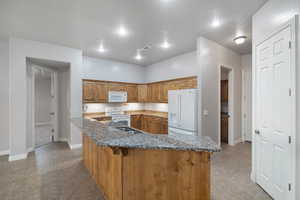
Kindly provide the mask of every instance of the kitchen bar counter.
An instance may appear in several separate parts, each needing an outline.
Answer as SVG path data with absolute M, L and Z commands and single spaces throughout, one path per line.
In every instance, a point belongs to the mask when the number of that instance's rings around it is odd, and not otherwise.
M 155 199 L 164 200 L 211 200 L 211 194 L 210 170 L 211 168 L 210 157 L 212 153 L 219 150 L 216 144 L 207 137 L 178 136 L 160 135 L 155 135 L 142 132 L 136 134 L 130 133 L 116 129 L 115 125 L 80 118 L 71 120 L 74 125 L 80 128 L 83 134 L 83 161 L 91 176 L 99 187 L 104 195 L 106 200 L 151 200 Z
M 128 148 L 151 149 L 178 150 L 184 150 L 200 152 L 215 152 L 220 150 L 214 141 L 213 141 L 208 137 L 181 135 L 163 135 L 151 134 L 143 132 L 140 134 L 132 134 L 119 130 L 114 127 L 107 124 L 102 123 L 88 119 L 77 118 L 79 119 L 73 119 L 72 121 L 74 125 L 81 129 L 82 133 L 92 138 L 97 145 L 108 147 Z

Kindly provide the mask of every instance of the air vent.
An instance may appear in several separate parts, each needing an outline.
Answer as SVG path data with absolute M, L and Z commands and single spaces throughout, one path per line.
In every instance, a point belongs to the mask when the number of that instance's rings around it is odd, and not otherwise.
M 143 51 L 147 51 L 151 49 L 151 45 L 147 45 L 145 46 L 139 50 Z

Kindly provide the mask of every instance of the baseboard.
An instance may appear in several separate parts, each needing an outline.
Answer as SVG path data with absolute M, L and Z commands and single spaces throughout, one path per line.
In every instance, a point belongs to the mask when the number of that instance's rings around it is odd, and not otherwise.
M 72 144 L 68 143 L 70 149 L 72 150 L 77 149 L 82 147 L 82 144 Z
M 234 142 L 234 144 L 238 144 L 243 142 L 242 138 L 238 138 L 240 139 L 236 139 Z
M 23 153 L 25 154 L 19 154 L 11 156 L 13 155 L 11 155 L 9 156 L 9 160 L 10 162 L 13 161 L 25 159 L 27 158 L 27 153 Z
M 66 138 L 58 138 L 58 140 L 56 141 L 61 142 L 68 142 L 68 139 Z
M 9 155 L 10 151 L 8 150 L 3 150 L 5 151 L 0 151 L 0 156 L 7 155 Z
M 27 149 L 27 153 L 34 151 L 36 149 L 33 147 L 31 147 Z

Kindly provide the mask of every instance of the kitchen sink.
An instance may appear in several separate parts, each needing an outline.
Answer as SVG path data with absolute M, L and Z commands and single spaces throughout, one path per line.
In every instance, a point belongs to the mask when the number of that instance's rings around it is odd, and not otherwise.
M 131 128 L 129 127 L 115 127 L 118 129 L 122 131 L 124 131 L 130 134 L 141 134 L 142 132 Z

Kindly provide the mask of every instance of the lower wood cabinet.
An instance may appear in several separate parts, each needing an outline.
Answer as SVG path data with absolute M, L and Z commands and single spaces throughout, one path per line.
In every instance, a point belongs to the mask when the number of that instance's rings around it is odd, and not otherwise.
M 98 146 L 89 136 L 83 135 L 83 160 L 84 164 L 91 176 L 103 193 L 106 200 L 211 200 L 210 187 L 211 172 L 210 163 L 210 152 L 204 152 L 182 151 L 174 150 L 140 149 L 113 148 Z
M 154 134 L 168 134 L 168 119 L 160 117 L 153 116 L 147 115 L 131 115 L 131 127 L 147 132 Z

